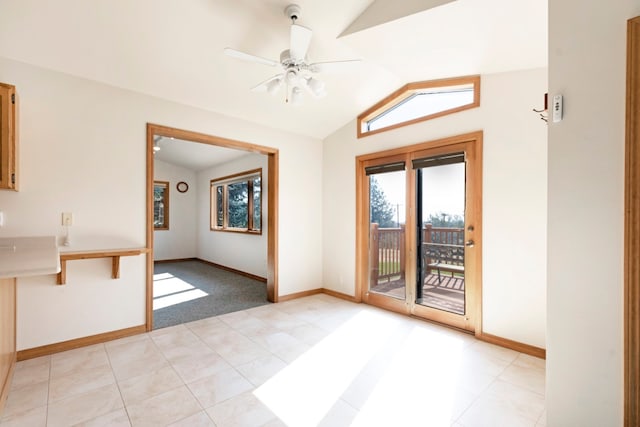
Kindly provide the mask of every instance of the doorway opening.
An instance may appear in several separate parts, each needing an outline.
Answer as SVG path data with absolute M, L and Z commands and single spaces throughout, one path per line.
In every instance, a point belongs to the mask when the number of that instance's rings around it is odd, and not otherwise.
M 238 206 L 230 207 L 235 222 L 229 222 L 229 230 L 217 231 L 209 228 L 209 221 L 217 211 L 208 205 L 215 202 L 215 198 L 209 199 L 210 188 L 199 188 L 210 186 L 209 182 L 205 185 L 198 185 L 198 196 L 201 200 L 199 208 L 201 215 L 206 217 L 207 232 L 234 237 L 242 237 L 242 233 L 255 235 L 246 237 L 266 238 L 266 274 L 253 275 L 249 273 L 233 276 L 238 280 L 250 281 L 256 279 L 266 281 L 266 294 L 268 302 L 277 302 L 277 225 L 278 181 L 278 150 L 272 148 L 154 124 L 147 124 L 147 247 L 151 250 L 147 260 L 146 307 L 146 329 L 150 332 L 154 327 L 154 255 L 154 230 L 167 230 L 160 219 L 171 218 L 172 200 L 157 196 L 156 186 L 154 182 L 156 165 L 154 153 L 162 140 L 180 141 L 200 149 L 213 150 L 229 149 L 242 152 L 246 158 L 265 162 L 262 178 L 265 182 L 266 203 L 260 203 L 261 191 L 260 184 L 255 184 L 256 177 L 251 177 L 251 188 L 255 196 L 250 203 L 252 215 L 250 229 L 242 231 L 237 224 L 237 211 L 241 210 L 239 199 L 233 191 L 228 192 L 230 196 L 234 195 L 234 201 Z M 177 280 L 164 274 L 162 284 L 183 286 L 178 290 L 169 290 L 168 297 L 187 298 L 192 302 L 204 297 L 202 288 L 191 284 L 184 289 L 184 280 Z M 222 277 L 239 271 L 220 271 L 222 266 L 205 260 L 202 267 L 211 270 L 208 274 Z M 187 196 L 189 189 L 189 182 L 180 181 L 167 187 L 167 191 L 176 187 L 177 196 Z M 237 183 L 239 176 L 228 182 L 232 188 L 243 186 Z M 192 188 L 192 196 L 195 197 L 196 188 Z M 259 226 L 262 222 L 262 216 L 265 220 L 263 227 Z M 261 205 L 264 212 L 258 210 Z M 225 206 L 234 204 L 228 202 Z M 168 258 L 165 253 L 162 258 Z
M 395 311 L 429 319 L 471 332 L 479 333 L 481 329 L 481 170 L 482 132 L 468 134 L 383 152 L 364 155 L 357 157 L 357 291 L 363 301 Z

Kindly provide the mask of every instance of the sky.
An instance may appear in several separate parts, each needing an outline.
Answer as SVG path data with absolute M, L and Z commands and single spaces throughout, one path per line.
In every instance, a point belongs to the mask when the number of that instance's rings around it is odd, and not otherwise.
M 443 212 L 453 215 L 459 215 L 463 218 L 465 198 L 464 196 L 465 182 L 464 162 L 456 164 L 423 168 L 423 217 L 427 219 L 429 215 Z M 406 211 L 406 171 L 394 172 L 374 175 L 390 204 L 398 209 L 397 214 L 401 224 L 405 223 Z

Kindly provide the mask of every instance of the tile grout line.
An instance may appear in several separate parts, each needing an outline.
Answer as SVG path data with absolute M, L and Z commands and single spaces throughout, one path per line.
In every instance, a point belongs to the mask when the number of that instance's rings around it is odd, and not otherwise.
M 480 399 L 483 394 L 487 392 L 492 385 L 498 380 L 500 375 L 505 372 L 508 367 L 516 360 L 518 356 L 516 356 L 513 360 L 506 365 L 498 374 L 494 375 L 492 380 L 483 388 L 481 390 L 464 410 L 460 414 L 453 422 L 459 423 L 464 426 L 460 421 L 463 417 L 466 412 Z M 469 345 L 475 344 L 474 342 Z
M 133 423 L 123 395 L 120 386 L 119 382 L 112 364 L 111 356 L 106 345 L 107 344 L 103 344 L 105 353 L 106 354 L 110 369 L 112 374 L 121 399 L 122 400 L 123 408 L 127 417 L 130 426 L 133 426 Z
M 51 390 L 51 385 L 53 366 L 53 357 L 54 356 L 50 355 L 48 356 L 49 360 L 49 367 L 48 369 L 49 373 L 48 377 L 47 394 L 47 399 L 45 415 L 45 426 L 48 426 L 49 422 L 49 402 Z
M 202 412 L 204 412 L 209 420 L 216 425 L 207 412 L 207 410 L 223 402 L 232 399 L 228 398 L 215 404 L 209 408 L 205 408 L 203 404 L 197 396 L 193 392 L 189 385 L 202 379 L 198 379 L 188 383 L 184 379 L 175 369 L 172 362 L 167 357 L 154 340 L 151 336 L 149 337 L 170 367 L 183 384 L 169 391 L 175 390 L 181 387 L 185 387 L 198 404 Z M 187 324 L 193 322 L 182 323 L 188 331 L 194 335 L 199 342 L 212 351 L 219 357 L 229 364 L 230 368 L 228 370 L 232 369 L 240 375 L 242 376 L 242 373 L 237 370 L 234 366 L 207 343 L 203 341 L 201 337 L 192 330 Z M 191 414 L 181 419 L 173 423 L 186 419 L 196 414 Z M 253 387 L 253 383 L 245 378 L 249 384 L 250 383 Z M 215 374 L 207 376 L 209 377 L 215 375 Z M 212 317 L 218 317 L 217 315 Z

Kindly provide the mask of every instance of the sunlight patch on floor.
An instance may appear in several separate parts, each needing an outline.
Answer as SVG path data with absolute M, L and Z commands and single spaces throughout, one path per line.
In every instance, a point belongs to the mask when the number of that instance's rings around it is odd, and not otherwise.
M 154 274 L 153 295 L 153 310 L 157 310 L 174 305 L 204 297 L 208 296 L 209 294 L 183 280 L 176 277 L 168 273 Z
M 453 418 L 456 389 L 460 372 L 460 361 L 463 344 L 461 340 L 440 335 L 436 332 L 421 328 L 413 328 L 400 347 L 396 349 L 394 356 L 378 380 L 368 399 L 359 412 L 352 425 L 357 426 L 386 425 L 407 425 L 450 426 Z
M 377 352 L 394 331 L 395 322 L 389 320 L 388 316 L 369 311 L 363 311 L 348 319 L 333 333 L 302 355 L 287 367 L 254 391 L 255 395 L 275 414 L 287 425 L 306 426 L 315 426 L 320 422 L 368 362 Z

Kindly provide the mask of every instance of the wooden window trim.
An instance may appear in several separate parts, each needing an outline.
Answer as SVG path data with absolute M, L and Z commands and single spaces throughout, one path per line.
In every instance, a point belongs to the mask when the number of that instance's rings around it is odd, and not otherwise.
M 153 185 L 155 190 L 155 185 L 161 185 L 165 187 L 164 198 L 165 211 L 164 214 L 164 221 L 163 226 L 156 227 L 154 224 L 154 231 L 165 231 L 169 230 L 170 224 L 169 219 L 169 215 L 170 207 L 169 209 L 170 197 L 170 181 L 164 181 L 154 180 Z
M 357 138 L 369 136 L 425 121 L 426 121 L 480 106 L 480 88 L 481 80 L 480 75 L 473 75 L 450 78 L 408 83 L 380 101 L 359 115 L 356 122 L 357 130 Z M 474 88 L 474 99 L 472 103 L 420 117 L 375 130 L 371 131 L 363 132 L 362 127 L 363 123 L 394 107 L 412 95 L 422 90 L 440 87 L 456 86 L 465 84 L 473 84 Z
M 260 201 L 262 201 L 262 168 L 258 168 L 212 179 L 210 181 L 210 231 L 238 233 L 258 235 L 262 235 L 262 205 L 261 208 L 259 229 L 255 229 L 255 225 L 253 222 L 253 211 L 254 207 L 253 192 L 253 180 L 256 176 L 260 178 L 261 188 Z M 248 189 L 247 211 L 248 215 L 248 228 L 239 228 L 229 227 L 228 222 L 228 185 L 230 184 L 247 181 Z M 214 194 L 216 187 L 223 185 L 223 201 L 224 205 L 223 210 L 223 227 L 217 226 L 217 196 Z

